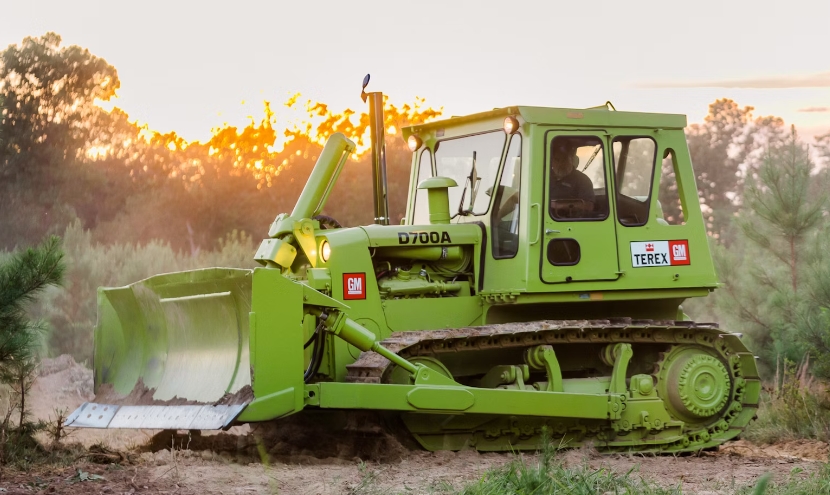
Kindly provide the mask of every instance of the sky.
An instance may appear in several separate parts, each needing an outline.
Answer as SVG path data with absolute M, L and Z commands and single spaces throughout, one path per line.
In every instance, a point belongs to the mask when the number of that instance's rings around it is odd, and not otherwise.
M 64 45 L 81 45 L 117 68 L 121 84 L 115 104 L 152 129 L 164 132 L 174 130 L 187 140 L 207 140 L 211 129 L 224 123 L 246 125 L 248 117 L 262 118 L 262 100 L 273 102 L 279 124 L 287 125 L 290 117 L 279 105 L 295 93 L 328 104 L 332 110 L 361 109 L 360 85 L 365 73 L 372 73 L 369 91 L 383 91 L 397 104 L 423 97 L 430 107 L 443 107 L 445 116 L 466 114 L 514 104 L 579 108 L 600 105 L 609 100 L 620 110 L 683 113 L 693 122 L 703 121 L 710 103 L 721 97 L 755 107 L 754 116 L 775 115 L 796 126 L 805 138 L 830 130 L 830 1 L 822 0 L 614 1 L 463 1 L 455 0 L 403 2 L 357 0 L 341 1 L 188 1 L 0 0 L 5 19 L 0 30 L 0 48 L 52 30 L 62 36 Z

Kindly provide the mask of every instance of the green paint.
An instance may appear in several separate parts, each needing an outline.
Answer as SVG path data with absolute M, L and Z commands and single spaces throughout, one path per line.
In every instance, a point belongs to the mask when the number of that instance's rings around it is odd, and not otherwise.
M 418 186 L 419 189 L 424 189 L 428 191 L 428 199 L 431 224 L 449 224 L 451 217 L 449 207 L 448 188 L 457 186 L 456 181 L 450 178 L 440 177 L 431 177 L 421 182 Z
M 153 398 L 162 401 L 178 397 L 188 397 L 192 400 L 210 402 L 218 400 L 227 392 L 233 393 L 250 383 L 249 370 L 248 315 L 251 305 L 251 271 L 215 268 L 156 276 L 123 288 L 98 290 L 99 320 L 95 330 L 95 350 L 94 365 L 96 392 L 102 384 L 111 384 L 117 393 L 126 394 L 141 384 L 154 391 Z
M 717 285 L 683 128 L 685 116 L 586 109 L 511 107 L 404 128 L 404 139 L 416 133 L 435 160 L 451 159 L 453 163 L 423 161 L 428 170 L 419 171 L 420 153 L 414 153 L 407 211 L 403 225 L 322 230 L 316 220 L 354 144 L 337 133 L 327 143 L 292 213 L 278 215 L 254 258 L 265 266 L 254 271 L 215 269 L 162 275 L 122 288 L 100 289 L 95 346 L 95 381 L 126 395 L 142 381 L 160 399 L 178 397 L 208 404 L 251 383 L 255 397 L 238 419 L 242 422 L 269 420 L 311 408 L 400 411 L 407 426 L 424 448 L 498 450 L 537 448 L 543 429 L 570 446 L 590 442 L 607 451 L 681 452 L 711 447 L 737 436 L 753 417 L 761 391 L 754 360 L 736 335 L 714 329 L 610 323 L 603 329 L 585 333 L 577 323 L 546 341 L 534 334 L 522 335 L 518 348 L 485 341 L 470 346 L 448 334 L 434 334 L 440 341 L 427 355 L 409 357 L 389 351 L 397 341 L 383 342 L 394 332 L 415 332 L 544 320 L 599 320 L 613 318 L 672 320 L 684 315 L 680 305 L 686 298 L 706 296 Z M 551 146 L 563 142 L 595 142 L 593 157 L 576 155 L 576 162 L 592 169 L 595 191 L 588 219 L 562 219 L 562 200 L 551 193 Z M 505 142 L 500 156 L 478 163 L 478 176 L 489 182 L 476 192 L 476 213 L 463 213 L 447 198 L 460 196 L 464 183 L 432 175 L 435 169 L 470 166 L 473 157 L 449 157 L 435 151 L 440 142 L 488 132 Z M 628 157 L 619 146 L 629 137 L 653 144 L 653 172 L 636 183 L 641 192 L 622 199 Z M 686 224 L 670 226 L 657 199 L 664 156 L 672 156 Z M 394 364 L 380 383 L 350 383 L 345 377 L 362 352 L 378 353 Z M 314 360 L 315 343 L 303 349 L 322 320 L 318 371 L 305 383 L 303 375 Z M 414 225 L 416 199 L 428 202 L 430 225 Z M 518 119 L 518 139 L 499 135 L 506 116 Z M 578 243 L 579 255 L 564 264 L 556 249 Z M 323 260 L 323 242 L 331 249 Z M 502 254 L 494 257 L 494 241 Z

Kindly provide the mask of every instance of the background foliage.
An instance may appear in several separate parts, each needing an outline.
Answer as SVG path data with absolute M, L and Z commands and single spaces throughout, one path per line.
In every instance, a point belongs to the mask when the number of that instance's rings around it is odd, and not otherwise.
M 121 84 L 115 67 L 79 46 L 63 46 L 57 33 L 40 37 L 31 37 L 0 52 L 0 221 L 0 261 L 15 247 L 35 245 L 48 234 L 64 235 L 67 269 L 64 287 L 49 289 L 33 310 L 48 323 L 45 348 L 50 354 L 71 353 L 80 361 L 90 358 L 96 287 L 126 284 L 157 273 L 208 266 L 248 266 L 256 245 L 277 213 L 291 210 L 328 135 L 340 131 L 366 148 L 368 116 L 361 111 L 334 112 L 324 104 L 293 97 L 284 105 L 306 112 L 304 123 L 287 128 L 279 127 L 272 104 L 264 102 L 261 115 L 243 127 L 225 126 L 215 129 L 207 142 L 187 142 L 174 132 L 163 134 L 132 122 L 123 110 L 103 111 L 97 103 L 110 99 Z M 830 240 L 826 165 L 830 163 L 830 133 L 807 144 L 777 116 L 754 116 L 753 108 L 722 98 L 712 103 L 704 123 L 689 125 L 687 136 L 715 259 L 724 288 L 707 299 L 685 302 L 684 309 L 696 319 L 720 321 L 729 330 L 747 333 L 769 371 L 781 358 L 800 364 L 809 351 L 813 371 L 830 378 L 830 261 L 823 248 Z M 442 113 L 419 100 L 408 104 L 386 103 L 387 153 L 391 216 L 395 222 L 403 216 L 409 178 L 410 154 L 399 134 L 402 127 L 436 118 Z M 367 152 L 350 158 L 324 212 L 347 226 L 372 223 L 371 169 Z M 678 217 L 670 201 L 663 205 L 666 217 Z
M 60 240 L 53 235 L 38 246 L 13 253 L 0 260 L 0 467 L 22 450 L 37 448 L 32 434 L 40 428 L 40 424 L 29 419 L 28 406 L 29 392 L 33 383 L 34 373 L 39 361 L 39 339 L 44 326 L 38 321 L 32 320 L 27 310 L 37 295 L 47 287 L 61 283 L 65 268 Z

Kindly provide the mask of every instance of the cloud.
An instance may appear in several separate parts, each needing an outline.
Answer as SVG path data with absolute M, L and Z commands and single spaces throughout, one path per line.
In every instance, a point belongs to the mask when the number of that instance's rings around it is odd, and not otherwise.
M 805 107 L 807 108 L 802 108 L 797 110 L 798 112 L 811 113 L 819 113 L 830 112 L 830 107 Z
M 830 87 L 830 72 L 819 73 L 800 76 L 790 76 L 726 80 L 706 81 L 687 81 L 642 83 L 637 87 L 646 88 L 745 88 L 770 89 L 801 88 Z

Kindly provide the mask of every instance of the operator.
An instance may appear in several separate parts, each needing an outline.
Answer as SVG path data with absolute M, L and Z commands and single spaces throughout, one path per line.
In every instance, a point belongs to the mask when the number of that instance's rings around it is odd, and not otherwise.
M 551 190 L 552 208 L 555 212 L 555 216 L 569 218 L 577 218 L 585 215 L 593 210 L 595 198 L 593 183 L 585 174 L 577 169 L 579 161 L 573 149 L 566 142 L 561 144 L 555 142 L 551 156 L 551 165 L 552 177 Z

